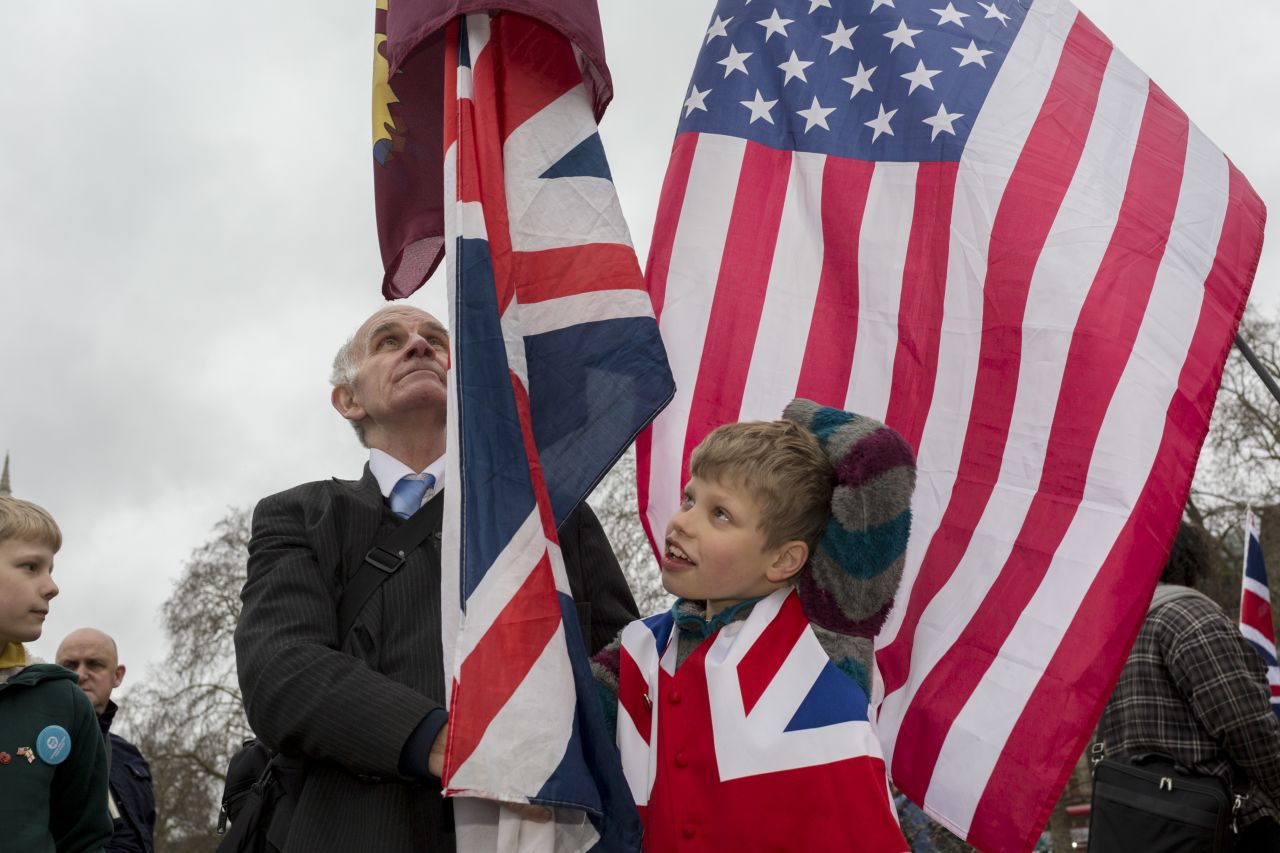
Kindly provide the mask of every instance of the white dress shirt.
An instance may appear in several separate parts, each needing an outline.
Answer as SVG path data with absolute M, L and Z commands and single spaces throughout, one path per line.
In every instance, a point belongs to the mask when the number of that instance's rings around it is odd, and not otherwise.
M 445 471 L 445 458 L 442 454 L 421 472 L 416 472 L 406 464 L 380 449 L 372 448 L 370 452 L 369 467 L 377 482 L 384 498 L 389 498 L 394 487 L 402 478 L 423 479 L 428 473 L 436 479 L 434 485 L 424 493 L 420 506 L 428 501 L 444 487 Z

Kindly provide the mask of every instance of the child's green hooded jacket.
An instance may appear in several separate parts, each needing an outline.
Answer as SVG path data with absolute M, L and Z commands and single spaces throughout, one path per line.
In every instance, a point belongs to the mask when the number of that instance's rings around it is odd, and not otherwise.
M 47 664 L 32 664 L 20 669 L 0 670 L 0 849 L 33 853 L 94 853 L 101 850 L 112 834 L 112 823 L 108 813 L 108 769 L 105 748 L 92 705 L 77 684 L 77 675 L 61 667 Z M 51 726 L 60 727 L 70 738 L 69 750 L 64 743 L 57 751 L 43 750 L 55 761 L 65 751 L 65 758 L 54 764 L 42 758 L 38 736 L 46 731 L 46 741 L 62 734 Z

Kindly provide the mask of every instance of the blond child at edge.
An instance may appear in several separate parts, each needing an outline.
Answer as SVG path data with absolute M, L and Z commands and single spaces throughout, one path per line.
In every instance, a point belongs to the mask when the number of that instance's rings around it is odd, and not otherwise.
M 33 503 L 0 495 L 0 848 L 28 853 L 90 853 L 101 850 L 113 831 L 107 807 L 108 768 L 105 749 L 94 710 L 70 670 L 32 660 L 23 644 L 40 638 L 51 601 L 59 592 L 52 576 L 54 556 L 61 546 L 61 532 L 50 514 Z
M 777 422 L 740 422 L 715 429 L 693 452 L 682 503 L 666 529 L 662 567 L 663 586 L 678 599 L 671 611 L 631 623 L 592 663 L 609 724 L 614 727 L 625 773 L 642 816 L 645 850 L 850 850 L 898 853 L 908 849 L 893 811 L 869 698 L 875 676 L 872 641 L 886 619 L 902 572 L 915 470 L 912 449 L 896 432 L 871 419 L 796 399 Z

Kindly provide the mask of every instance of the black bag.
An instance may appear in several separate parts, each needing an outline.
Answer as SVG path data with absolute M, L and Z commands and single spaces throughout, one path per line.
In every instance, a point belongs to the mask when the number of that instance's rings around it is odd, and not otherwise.
M 1236 830 L 1235 819 L 1243 798 L 1232 793 L 1229 785 L 1219 777 L 1194 774 L 1167 755 L 1152 753 L 1121 760 L 1102 757 L 1102 743 L 1094 746 L 1094 776 L 1089 835 L 1089 853 L 1226 853 L 1233 849 Z
M 277 853 L 284 849 L 293 810 L 300 796 L 306 773 L 305 761 L 299 757 L 273 752 L 257 739 L 248 739 L 229 762 L 218 826 L 218 833 L 225 833 L 227 820 L 231 820 L 231 826 L 217 850 L 238 853 Z
M 238 819 L 247 799 L 255 793 L 253 787 L 263 775 L 273 755 L 270 749 L 254 738 L 244 740 L 241 747 L 229 760 L 217 830 L 220 835 L 225 833 L 228 819 L 234 823 Z
M 277 853 L 284 849 L 293 812 L 305 782 L 307 766 L 303 757 L 274 752 L 254 737 L 246 741 L 229 761 L 217 828 L 219 834 L 225 834 L 217 849 L 219 853 Z M 388 536 L 369 551 L 342 591 L 337 603 L 338 643 L 339 648 L 364 605 L 380 585 L 403 565 L 408 555 L 442 525 L 443 498 L 436 496 Z M 438 560 L 438 545 L 434 552 Z M 227 831 L 228 819 L 232 827 Z

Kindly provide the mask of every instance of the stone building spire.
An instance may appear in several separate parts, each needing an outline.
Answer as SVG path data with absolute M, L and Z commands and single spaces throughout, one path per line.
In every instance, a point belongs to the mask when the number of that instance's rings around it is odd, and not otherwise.
M 11 496 L 9 454 L 6 450 L 2 473 L 0 473 L 0 496 Z

